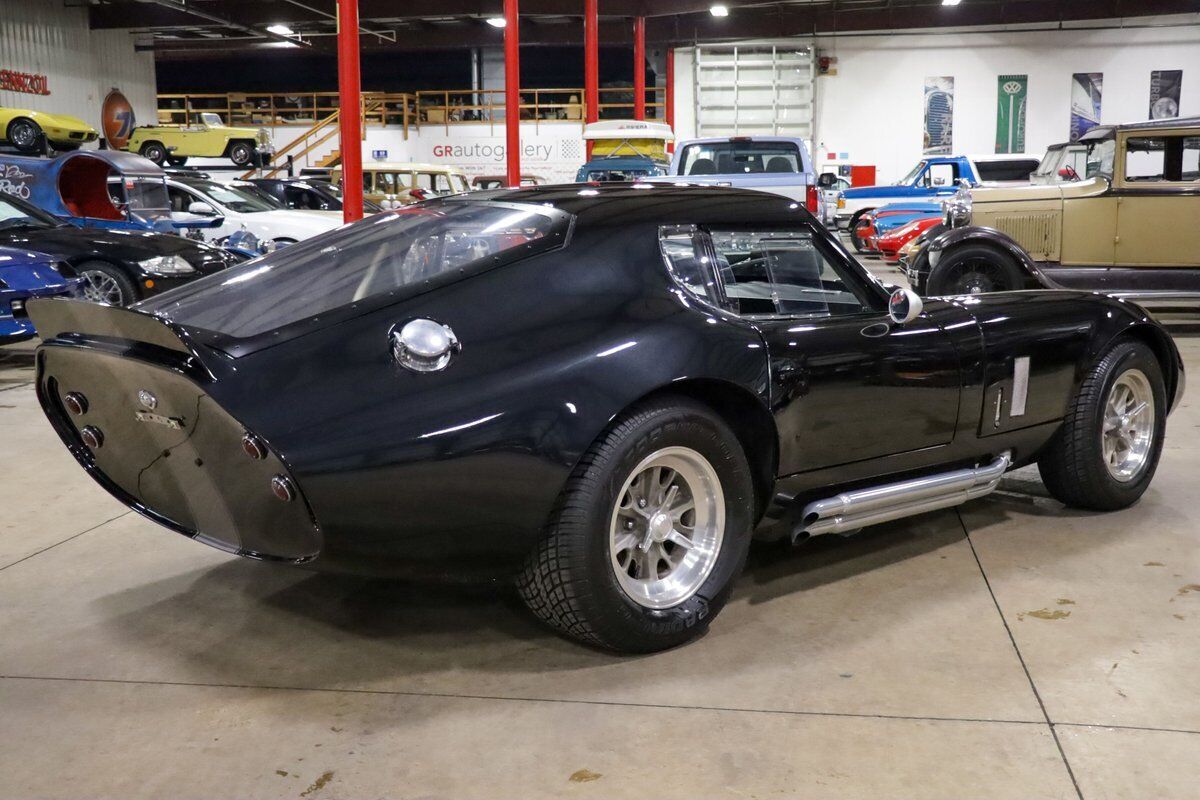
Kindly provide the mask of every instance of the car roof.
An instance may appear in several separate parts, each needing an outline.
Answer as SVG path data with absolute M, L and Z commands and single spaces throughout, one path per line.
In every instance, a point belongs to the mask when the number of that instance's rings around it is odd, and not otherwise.
M 373 162 L 362 166 L 363 171 L 393 170 L 398 171 L 419 171 L 440 172 L 458 174 L 465 174 L 462 169 L 445 165 L 415 162 Z
M 547 205 L 575 215 L 579 223 L 586 225 L 675 224 L 717 224 L 742 225 L 797 222 L 812 219 L 802 204 L 781 195 L 738 188 L 670 183 L 576 183 L 480 191 L 444 198 L 440 202 L 494 201 Z

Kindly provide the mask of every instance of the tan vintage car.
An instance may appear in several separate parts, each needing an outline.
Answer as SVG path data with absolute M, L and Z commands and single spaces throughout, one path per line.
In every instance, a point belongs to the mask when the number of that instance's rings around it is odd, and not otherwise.
M 467 192 L 470 188 L 468 175 L 459 168 L 433 164 L 390 162 L 375 162 L 362 165 L 364 198 L 388 209 L 394 208 L 434 197 Z M 336 186 L 341 184 L 341 168 L 330 171 L 330 179 Z
M 1079 139 L 1087 148 L 1086 174 L 1081 181 L 1023 187 L 962 189 L 945 206 L 945 223 L 950 229 L 936 237 L 906 266 L 911 283 L 920 294 L 953 295 L 1037 287 L 1084 288 L 1128 295 L 1200 294 L 1200 117 L 1094 128 Z

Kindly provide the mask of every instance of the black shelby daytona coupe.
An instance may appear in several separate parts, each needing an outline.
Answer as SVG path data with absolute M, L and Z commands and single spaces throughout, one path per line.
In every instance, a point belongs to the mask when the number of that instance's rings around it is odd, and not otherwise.
M 1009 469 L 1036 461 L 1049 491 L 1067 505 L 1100 510 L 1127 507 L 1143 494 L 1160 460 L 1166 416 L 1179 401 L 1185 377 L 1172 339 L 1136 305 L 1079 291 L 1024 291 L 928 301 L 881 285 L 801 206 L 778 196 L 726 188 L 636 185 L 577 185 L 497 191 L 439 199 L 381 214 L 122 309 L 58 299 L 31 302 L 28 310 L 44 340 L 37 354 L 37 391 L 48 418 L 82 466 L 114 496 L 165 527 L 232 553 L 317 568 L 377 573 L 445 559 L 513 564 L 519 591 L 535 614 L 569 637 L 617 651 L 646 652 L 678 645 L 703 632 L 729 597 L 753 535 L 796 539 L 857 528 L 985 496 Z

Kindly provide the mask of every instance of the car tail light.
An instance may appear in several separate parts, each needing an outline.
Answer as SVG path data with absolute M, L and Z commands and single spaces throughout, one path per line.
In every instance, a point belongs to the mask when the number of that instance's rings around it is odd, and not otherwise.
M 812 213 L 816 213 L 819 209 L 819 190 L 815 184 L 808 184 L 806 192 L 806 209 Z
M 271 489 L 276 498 L 284 502 L 289 502 L 295 497 L 295 491 L 291 480 L 285 476 L 281 475 L 277 475 L 271 479 Z

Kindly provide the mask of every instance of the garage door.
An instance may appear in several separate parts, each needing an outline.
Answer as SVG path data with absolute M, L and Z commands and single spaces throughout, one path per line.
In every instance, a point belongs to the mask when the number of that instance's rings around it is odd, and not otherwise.
M 694 49 L 694 92 L 698 136 L 761 135 L 795 136 L 811 141 L 812 133 L 815 63 L 811 48 L 775 43 L 742 43 L 698 46 Z

